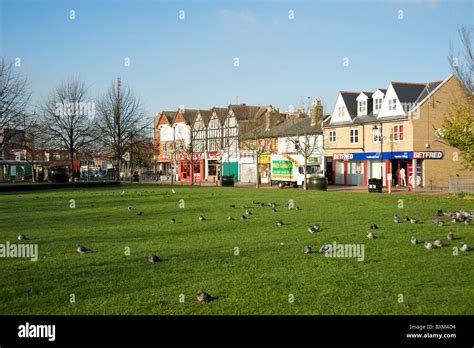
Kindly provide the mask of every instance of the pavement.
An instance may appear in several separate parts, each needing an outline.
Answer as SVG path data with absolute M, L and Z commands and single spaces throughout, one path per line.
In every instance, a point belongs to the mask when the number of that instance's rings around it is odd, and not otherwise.
M 448 189 L 439 188 L 435 188 L 431 189 L 429 188 L 419 187 L 412 189 L 408 187 L 391 187 L 391 193 L 398 194 L 448 194 Z M 329 185 L 327 192 L 368 192 L 367 186 L 355 186 L 333 185 Z M 181 186 L 190 186 L 191 182 L 176 181 L 172 183 L 169 181 L 142 181 L 142 183 L 153 184 L 159 184 Z M 238 187 L 249 188 L 255 188 L 255 183 L 245 183 L 239 182 L 234 186 Z M 196 186 L 215 187 L 217 183 L 203 182 L 197 182 L 193 184 Z M 278 186 L 270 186 L 270 184 L 261 184 L 260 187 L 262 189 L 278 189 Z M 383 193 L 388 193 L 388 190 L 385 186 L 383 189 Z M 287 189 L 293 189 L 291 188 L 284 188 Z

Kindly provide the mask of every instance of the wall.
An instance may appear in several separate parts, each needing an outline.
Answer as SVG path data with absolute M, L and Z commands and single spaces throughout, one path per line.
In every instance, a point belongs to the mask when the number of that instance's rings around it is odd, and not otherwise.
M 444 119 L 452 108 L 453 101 L 466 102 L 466 91 L 459 81 L 454 77 L 450 77 L 429 99 L 429 100 L 421 105 L 418 115 L 415 113 L 410 116 L 412 120 L 414 129 L 413 134 L 415 151 L 441 151 L 445 154 L 442 160 L 438 160 L 428 159 L 423 161 L 423 165 L 424 173 L 423 178 L 426 186 L 434 185 L 432 187 L 448 188 L 448 178 L 454 176 L 466 177 L 474 175 L 473 171 L 464 170 L 461 157 L 458 150 L 437 141 L 434 135 L 435 129 L 440 127 Z M 429 148 L 425 148 L 425 144 L 429 144 Z

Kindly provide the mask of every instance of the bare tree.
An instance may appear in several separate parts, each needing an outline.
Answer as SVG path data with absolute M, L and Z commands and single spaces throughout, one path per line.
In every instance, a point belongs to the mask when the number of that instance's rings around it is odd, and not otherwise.
M 307 188 L 307 177 L 308 159 L 315 154 L 317 147 L 317 140 L 316 136 L 308 134 L 303 134 L 289 137 L 289 141 L 294 147 L 297 153 L 302 156 L 304 160 L 303 169 L 304 178 L 303 185 L 303 189 L 306 190 Z
M 455 54 L 451 44 L 450 53 L 448 59 L 452 69 L 454 75 L 465 85 L 468 90 L 472 93 L 474 92 L 474 53 L 472 47 L 472 41 L 471 36 L 474 28 L 469 28 L 462 26 L 458 31 L 461 42 L 463 46 L 463 53 L 461 57 L 459 53 Z
M 95 129 L 92 122 L 95 111 L 95 103 L 88 102 L 87 89 L 84 83 L 76 78 L 72 78 L 58 85 L 46 101 L 41 105 L 42 129 L 48 143 L 52 149 L 55 149 L 67 151 L 71 170 L 70 181 L 74 181 L 74 162 L 79 151 L 95 140 L 94 134 Z
M 193 135 L 192 126 L 188 125 L 190 128 L 189 134 L 189 138 L 183 134 L 178 134 L 175 140 L 175 147 L 178 153 L 186 155 L 186 161 L 189 161 L 190 165 L 191 185 L 194 185 L 195 180 L 194 177 L 194 154 L 198 152 L 196 152 L 196 144 L 194 143 L 194 139 Z
M 23 132 L 24 136 L 18 138 L 19 142 L 13 145 L 24 151 L 24 160 L 32 167 L 32 181 L 36 182 L 37 173 L 36 172 L 35 166 L 40 161 L 45 160 L 45 153 L 46 143 L 42 133 L 41 121 L 37 113 L 35 112 L 31 114 L 24 113 L 19 119 L 18 128 Z
M 308 158 L 317 155 L 321 155 L 322 151 L 320 144 L 318 144 L 318 133 L 323 132 L 318 128 L 323 117 L 323 103 L 319 100 L 314 100 L 311 107 L 310 117 L 300 117 L 291 119 L 291 123 L 293 135 L 288 138 L 289 143 L 292 144 L 296 152 L 303 157 L 304 161 L 303 168 L 304 176 L 303 187 L 306 191 L 307 186 Z
M 111 155 L 116 171 L 116 179 L 120 181 L 120 173 L 122 166 L 123 157 L 130 148 L 131 140 L 139 134 L 144 129 L 149 125 L 139 124 L 144 115 L 140 100 L 136 97 L 128 87 L 122 87 L 119 78 L 117 82 L 112 84 L 105 94 L 97 103 L 97 116 L 96 123 L 100 136 L 100 140 L 102 144 Z
M 146 135 L 142 133 L 138 133 L 130 139 L 130 155 L 131 159 L 130 164 L 130 169 L 133 173 L 134 167 L 140 170 L 144 168 L 151 168 L 152 166 L 154 151 L 153 143 L 151 139 L 146 137 Z
M 255 175 L 255 184 L 256 188 L 260 188 L 260 175 L 258 165 L 258 161 L 261 155 L 270 152 L 271 140 L 269 132 L 265 131 L 264 127 L 253 127 L 245 132 L 239 132 L 239 145 L 241 150 L 245 150 L 250 152 L 254 155 Z
M 30 95 L 27 86 L 27 80 L 19 74 L 14 72 L 14 65 L 11 63 L 7 63 L 3 57 L 0 61 L 0 129 L 16 128 L 21 122 L 21 117 L 24 115 L 26 107 L 29 101 Z M 3 131 L 3 137 L 0 137 L 0 153 L 1 153 L 6 143 L 11 139 L 8 136 L 15 133 Z

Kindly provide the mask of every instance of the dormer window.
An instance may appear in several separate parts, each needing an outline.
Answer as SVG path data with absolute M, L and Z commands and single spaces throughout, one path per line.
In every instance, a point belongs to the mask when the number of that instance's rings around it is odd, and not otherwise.
M 388 107 L 389 111 L 394 110 L 396 110 L 396 99 L 390 99 L 388 105 Z
M 381 107 L 382 103 L 382 98 L 378 98 L 374 100 L 374 111 L 379 111 Z
M 338 111 L 339 113 L 339 117 L 342 117 L 340 118 L 344 117 L 344 114 L 345 110 L 344 106 L 340 106 Z
M 359 102 L 359 113 L 364 113 L 366 112 L 367 102 L 368 101 L 364 100 Z

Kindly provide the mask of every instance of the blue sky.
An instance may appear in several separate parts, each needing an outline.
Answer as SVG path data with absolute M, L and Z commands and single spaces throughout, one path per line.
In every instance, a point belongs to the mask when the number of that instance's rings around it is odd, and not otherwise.
M 387 88 L 389 80 L 418 82 L 442 79 L 451 74 L 447 58 L 451 41 L 456 50 L 460 50 L 457 30 L 463 25 L 473 25 L 473 1 L 463 0 L 427 1 L 377 0 L 353 1 L 242 1 L 86 0 L 64 1 L 0 0 L 0 54 L 10 60 L 21 57 L 21 67 L 16 68 L 27 76 L 33 95 L 33 102 L 39 103 L 57 83 L 71 76 L 80 76 L 90 88 L 91 97 L 99 96 L 119 75 L 141 99 L 147 113 L 151 118 L 158 110 L 175 109 L 180 105 L 190 108 L 206 108 L 244 102 L 248 104 L 273 104 L 285 112 L 291 104 L 299 108 L 311 98 L 321 98 L 331 113 L 339 90 L 374 90 L 378 87 Z M 75 11 L 76 19 L 69 19 L 71 9 Z M 344 57 L 349 58 L 349 66 L 343 67 Z M 130 60 L 130 67 L 123 66 L 127 56 Z M 239 66 L 234 66 L 234 58 L 239 58 Z M 288 18 L 292 10 L 295 18 Z M 398 18 L 402 10 L 404 19 Z

